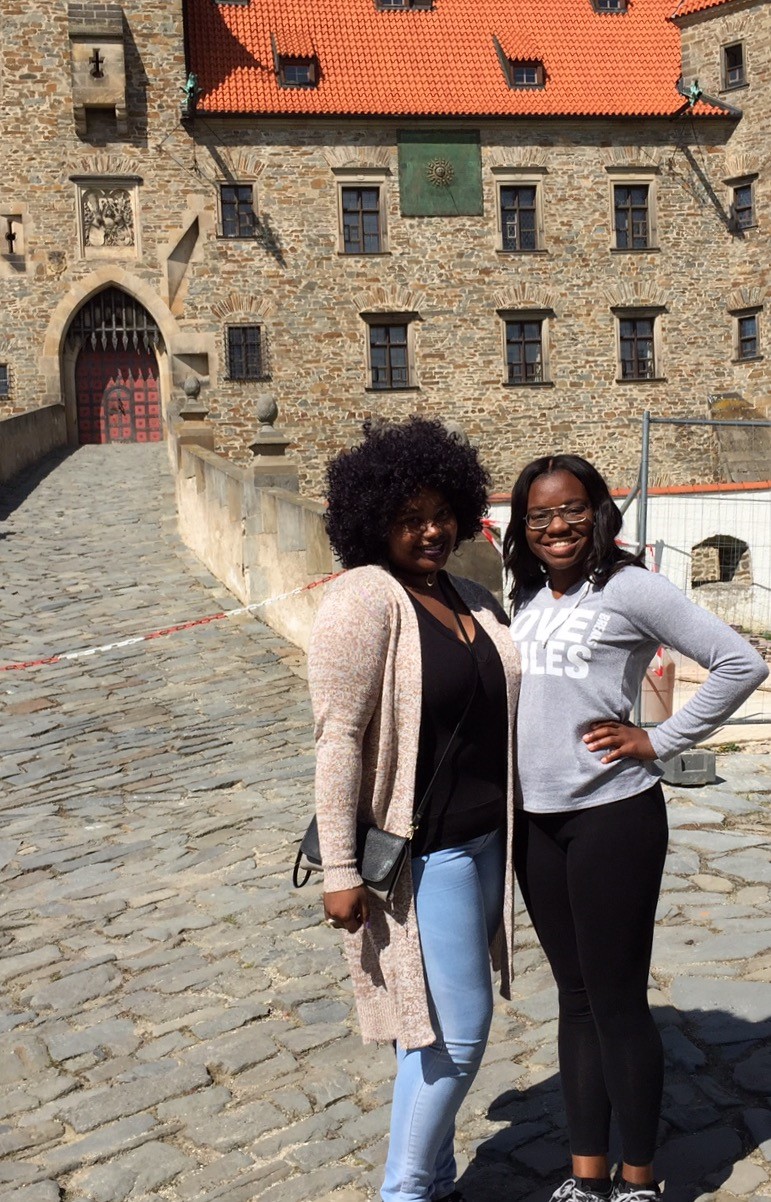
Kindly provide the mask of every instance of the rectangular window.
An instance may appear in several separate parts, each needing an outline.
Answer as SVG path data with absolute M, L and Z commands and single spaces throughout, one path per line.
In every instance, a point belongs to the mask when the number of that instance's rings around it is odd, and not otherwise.
M 256 380 L 264 378 L 264 351 L 261 327 L 256 325 L 248 326 L 231 326 L 227 328 L 228 348 L 228 371 L 230 380 Z
M 220 188 L 221 222 L 223 237 L 233 239 L 254 237 L 255 217 L 253 202 L 253 185 L 237 184 L 222 184 Z
M 729 89 L 742 86 L 746 81 L 746 76 L 744 56 L 744 47 L 742 43 L 738 43 L 723 47 L 723 89 Z
M 732 214 L 736 227 L 741 230 L 755 226 L 753 185 L 750 181 L 734 186 L 732 190 Z
M 626 12 L 627 8 L 627 0 L 594 0 L 595 11 L 603 13 L 618 13 Z
M 631 317 L 619 319 L 621 380 L 635 380 L 652 379 L 656 377 L 654 351 L 654 317 Z
M 0 364 L 0 397 L 8 397 L 10 393 L 9 369 L 7 364 Z
M 618 184 L 613 187 L 614 201 L 614 215 L 615 245 L 617 249 L 644 249 L 651 245 L 649 218 L 649 184 Z
M 345 254 L 376 254 L 381 252 L 380 191 L 379 187 L 342 187 L 341 194 L 343 233 L 343 248 Z
M 371 385 L 372 389 L 393 390 L 410 387 L 408 332 L 408 323 L 369 324 L 369 356 Z
M 525 62 L 509 60 L 510 86 L 515 88 L 526 87 L 543 87 L 544 79 L 543 63 L 538 62 Z
M 751 314 L 737 317 L 737 359 L 742 360 L 753 359 L 759 356 L 759 323 L 757 314 Z
M 501 185 L 500 190 L 501 237 L 502 250 L 513 251 L 537 250 L 538 246 L 537 191 L 536 184 L 518 186 Z
M 544 382 L 543 321 L 539 319 L 506 320 L 505 324 L 507 384 L 536 384 Z
M 315 87 L 317 83 L 317 65 L 315 59 L 302 59 L 279 56 L 279 81 L 282 86 L 289 87 Z
M 375 0 L 376 8 L 381 9 L 433 9 L 433 0 Z

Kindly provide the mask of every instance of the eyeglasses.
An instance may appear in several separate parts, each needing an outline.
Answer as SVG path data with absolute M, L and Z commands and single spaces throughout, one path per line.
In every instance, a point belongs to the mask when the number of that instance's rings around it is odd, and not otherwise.
M 433 516 L 429 518 L 424 518 L 417 515 L 408 515 L 404 517 L 400 517 L 395 520 L 394 525 L 405 533 L 411 535 L 420 535 L 424 533 L 431 527 L 445 528 L 455 522 L 455 515 L 452 509 L 448 507 L 443 507 Z
M 546 529 L 551 523 L 557 514 L 562 520 L 571 525 L 578 524 L 591 517 L 591 509 L 587 504 L 575 503 L 551 508 L 538 509 L 527 513 L 524 520 L 529 529 L 538 530 Z

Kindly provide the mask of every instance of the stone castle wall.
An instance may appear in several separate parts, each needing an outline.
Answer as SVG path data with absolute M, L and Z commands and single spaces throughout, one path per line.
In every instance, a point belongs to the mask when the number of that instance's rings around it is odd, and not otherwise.
M 364 417 L 428 413 L 460 423 L 479 444 L 497 489 L 505 489 L 525 460 L 547 451 L 570 450 L 588 455 L 618 486 L 631 485 L 638 469 L 642 410 L 669 416 L 709 416 L 708 396 L 734 390 L 759 407 L 768 398 L 768 361 L 734 362 L 732 306 L 763 302 L 768 273 L 764 73 L 771 59 L 768 8 L 762 4 L 686 27 L 684 66 L 710 91 L 707 62 L 718 62 L 722 23 L 749 21 L 750 87 L 727 98 L 747 109 L 744 118 L 613 121 L 508 121 L 452 123 L 481 133 L 484 214 L 473 217 L 404 217 L 400 214 L 397 133 L 407 122 L 198 118 L 186 126 L 178 120 L 184 69 L 181 3 L 129 0 L 125 4 L 127 132 L 119 135 L 108 117 L 93 116 L 85 134 L 78 135 L 73 114 L 67 5 L 58 1 L 34 12 L 11 0 L 4 18 L 0 136 L 5 147 L 0 212 L 23 215 L 23 266 L 0 259 L 4 314 L 0 328 L 0 361 L 10 364 L 11 389 L 0 416 L 63 399 L 73 427 L 72 363 L 62 358 L 64 332 L 78 306 L 96 289 L 113 282 L 138 296 L 163 331 L 163 401 L 168 407 L 186 374 L 199 374 L 218 450 L 243 463 L 258 425 L 254 406 L 267 392 L 275 396 L 305 492 L 318 496 L 326 458 L 357 439 Z M 339 254 L 336 165 L 383 172 L 389 253 L 375 257 Z M 496 250 L 496 168 L 514 167 L 541 180 L 544 252 L 509 254 Z M 413 313 L 415 388 L 376 393 L 367 388 L 365 311 Z M 501 310 L 549 312 L 549 383 L 526 386 L 505 385 Z M 625 169 L 655 183 L 657 248 L 629 253 L 612 250 L 611 184 Z M 135 207 L 128 246 L 84 246 L 78 215 L 86 180 L 102 177 L 125 190 Z M 615 313 L 630 305 L 659 313 L 659 379 L 618 383 Z M 714 479 L 718 460 L 709 434 L 667 427 L 658 435 L 651 477 L 664 484 Z M 260 322 L 268 347 L 269 379 L 245 383 L 227 379 L 226 326 Z M 229 178 L 253 182 L 261 237 L 237 241 L 217 236 L 219 183 Z M 728 179 L 749 165 L 758 170 L 758 227 L 737 238 L 727 221 Z

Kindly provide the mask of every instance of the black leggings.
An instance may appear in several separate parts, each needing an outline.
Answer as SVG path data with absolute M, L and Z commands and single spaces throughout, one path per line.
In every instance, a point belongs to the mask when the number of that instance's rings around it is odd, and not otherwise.
M 515 851 L 517 877 L 529 913 L 559 989 L 559 1061 L 572 1155 L 591 1156 L 607 1154 L 611 1108 L 621 1133 L 624 1160 L 632 1166 L 648 1165 L 653 1159 L 663 1082 L 663 1054 L 661 1041 L 646 1000 L 655 914 L 666 853 L 668 832 L 663 792 L 658 784 L 638 796 L 578 811 L 547 814 L 518 812 Z

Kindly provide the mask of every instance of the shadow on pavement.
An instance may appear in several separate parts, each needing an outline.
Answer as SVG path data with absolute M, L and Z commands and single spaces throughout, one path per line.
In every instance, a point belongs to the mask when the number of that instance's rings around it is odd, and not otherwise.
M 756 987 L 756 1007 L 764 1008 L 768 1016 L 754 1022 L 718 1009 L 678 1011 L 673 1007 L 658 1007 L 652 1010 L 664 1042 L 666 1061 L 663 1106 L 655 1168 L 658 1179 L 665 1182 L 664 1202 L 694 1202 L 702 1194 L 720 1189 L 738 1162 L 744 1161 L 763 1144 L 766 1161 L 771 1160 L 771 1111 L 766 1103 L 771 1084 L 771 984 L 751 981 Z M 569 1156 L 559 1081 L 557 1074 L 527 1089 L 506 1091 L 490 1103 L 488 1119 L 509 1124 L 477 1147 L 475 1157 L 460 1183 L 467 1202 L 547 1202 L 556 1186 L 568 1175 Z M 757 1172 L 760 1193 L 767 1184 L 767 1174 L 748 1162 L 743 1172 Z M 621 1151 L 618 1133 L 611 1131 L 611 1158 L 616 1159 Z M 544 1184 L 523 1192 L 521 1185 L 535 1176 Z M 747 1194 L 746 1185 L 735 1192 Z
M 78 451 L 80 447 L 62 447 L 52 452 L 38 463 L 15 476 L 7 483 L 0 485 L 0 521 L 5 521 L 27 498 L 43 480 L 63 462 Z M 14 531 L 0 532 L 0 538 L 9 537 Z

